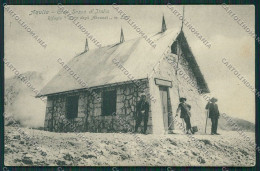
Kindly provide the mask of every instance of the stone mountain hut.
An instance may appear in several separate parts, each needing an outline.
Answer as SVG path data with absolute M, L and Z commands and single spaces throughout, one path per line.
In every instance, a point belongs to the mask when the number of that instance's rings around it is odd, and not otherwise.
M 203 130 L 205 118 L 204 103 L 203 94 L 210 92 L 193 54 L 182 29 L 176 30 L 167 30 L 165 22 L 163 17 L 162 27 L 161 31 L 151 35 L 130 40 L 125 40 L 122 28 L 119 43 L 103 47 L 97 49 L 89 50 L 87 42 L 84 52 L 74 58 L 65 65 L 61 59 L 58 60 L 63 67 L 58 73 L 41 91 L 41 96 L 47 96 L 47 102 L 44 128 L 49 131 L 60 132 L 126 132 L 134 130 L 136 106 L 141 92 L 145 92 L 150 105 L 149 119 L 147 132 L 151 134 L 161 134 L 168 133 L 175 129 L 179 129 L 173 122 L 173 118 L 179 102 L 179 97 L 186 97 L 188 103 L 192 106 L 191 111 L 191 123 L 198 126 L 199 130 Z

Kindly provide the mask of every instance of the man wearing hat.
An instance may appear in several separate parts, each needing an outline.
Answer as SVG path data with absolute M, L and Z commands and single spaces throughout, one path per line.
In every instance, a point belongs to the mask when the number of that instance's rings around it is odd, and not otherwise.
M 138 126 L 139 127 L 143 119 L 144 123 L 144 127 L 143 134 L 146 134 L 147 126 L 149 115 L 149 103 L 147 102 L 145 93 L 142 92 L 140 95 L 141 96 L 140 101 L 138 101 L 136 109 L 136 119 L 135 132 L 139 131 L 138 130 Z
M 190 112 L 191 106 L 188 104 L 186 102 L 187 99 L 182 97 L 179 99 L 180 103 L 178 106 L 176 113 L 176 116 L 178 116 L 179 111 L 181 111 L 180 118 L 184 119 L 186 126 L 186 134 L 194 133 L 191 128 L 190 118 L 191 116 Z
M 217 103 L 216 105 L 217 99 L 213 97 L 214 98 L 210 98 L 212 99 L 207 103 L 206 108 L 209 112 L 209 116 L 207 117 L 211 118 L 212 125 L 211 130 L 211 135 L 220 135 L 217 132 L 218 122 L 219 116 L 220 116 L 218 108 L 218 107 Z

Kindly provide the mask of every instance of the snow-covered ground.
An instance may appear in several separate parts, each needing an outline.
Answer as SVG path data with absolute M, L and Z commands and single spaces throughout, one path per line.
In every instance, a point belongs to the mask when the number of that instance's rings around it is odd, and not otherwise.
M 190 165 L 195 166 L 251 166 L 255 165 L 255 150 L 254 146 L 248 142 L 235 131 L 220 131 L 221 135 L 194 135 L 190 137 L 181 133 L 177 134 L 163 135 L 153 135 L 109 133 L 56 133 L 30 129 L 5 126 L 5 166 L 35 166 L 39 165 L 60 166 L 68 165 L 85 166 L 176 166 L 186 166 Z M 248 137 L 254 141 L 255 134 L 251 132 L 247 132 Z

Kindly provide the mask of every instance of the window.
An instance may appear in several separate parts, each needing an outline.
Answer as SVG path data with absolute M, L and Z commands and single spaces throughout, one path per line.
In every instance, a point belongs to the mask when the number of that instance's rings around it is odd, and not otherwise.
M 108 116 L 116 113 L 116 90 L 112 90 L 114 91 L 107 91 L 103 92 L 103 96 L 102 109 L 102 115 L 104 116 Z
M 68 98 L 67 96 L 66 103 L 66 116 L 68 119 L 72 119 L 77 117 L 78 115 L 78 103 L 79 97 L 77 96 L 69 96 Z

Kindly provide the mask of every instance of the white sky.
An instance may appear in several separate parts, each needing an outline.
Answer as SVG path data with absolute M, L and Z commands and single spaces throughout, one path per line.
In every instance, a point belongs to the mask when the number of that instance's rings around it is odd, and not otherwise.
M 226 58 L 241 74 L 248 79 L 251 85 L 255 85 L 255 52 L 254 39 L 219 5 L 194 5 L 190 6 L 185 6 L 185 17 L 198 31 L 202 35 L 212 44 L 210 50 L 184 25 L 184 31 L 190 46 L 213 95 L 217 97 L 220 110 L 232 116 L 244 119 L 253 122 L 255 117 L 255 110 L 254 93 L 249 90 L 222 62 L 222 58 Z M 58 6 L 15 6 L 10 6 L 12 10 L 19 15 L 22 20 L 26 22 L 39 37 L 47 43 L 47 49 L 42 48 L 30 34 L 13 18 L 5 10 L 5 56 L 20 72 L 33 71 L 44 72 L 48 81 L 62 68 L 56 59 L 61 58 L 67 62 L 77 54 L 84 50 L 85 40 L 85 35 L 73 24 L 71 20 L 65 19 L 63 14 L 57 14 Z M 123 28 L 126 41 L 140 36 L 125 20 L 118 19 L 121 17 L 112 6 L 86 6 L 64 6 L 72 12 L 73 10 L 82 11 L 83 14 L 74 14 L 74 16 L 85 16 L 94 17 L 89 12 L 94 9 L 104 10 L 109 13 L 100 13 L 95 15 L 100 16 L 108 16 L 113 19 L 107 20 L 98 19 L 79 20 L 92 35 L 103 45 L 113 44 L 119 41 L 121 25 Z M 168 9 L 166 5 L 154 6 L 119 6 L 146 34 L 160 31 L 162 16 L 164 13 L 166 22 L 167 28 L 181 28 L 181 21 Z M 229 7 L 241 20 L 246 21 L 248 27 L 254 31 L 255 23 L 255 10 L 254 6 L 242 5 L 233 5 Z M 49 11 L 49 14 L 31 14 L 33 10 L 40 11 Z M 6 77 L 14 75 L 7 67 L 5 73 Z M 49 20 L 51 16 L 63 18 L 61 20 L 55 21 Z M 89 40 L 89 45 L 90 49 L 98 48 Z M 173 6 L 181 12 L 182 12 L 182 6 Z

